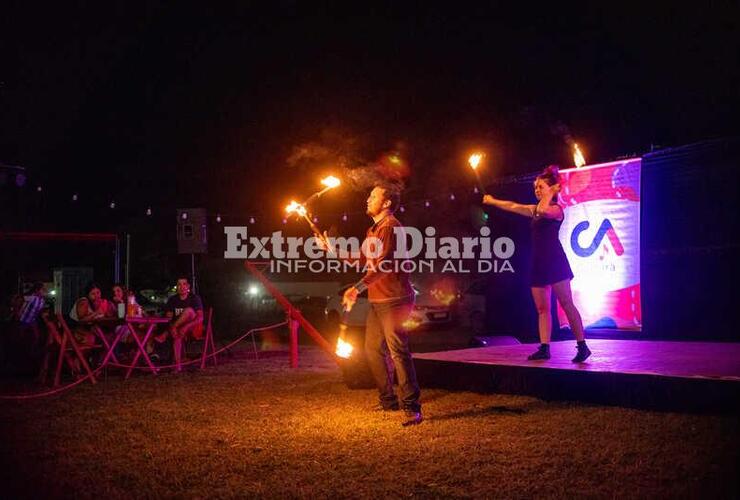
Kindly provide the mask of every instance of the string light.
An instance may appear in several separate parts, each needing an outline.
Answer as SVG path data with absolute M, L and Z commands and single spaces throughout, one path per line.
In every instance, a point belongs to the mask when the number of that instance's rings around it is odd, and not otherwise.
M 457 201 L 457 195 L 453 192 L 449 192 L 448 196 L 442 195 L 424 199 L 406 200 L 412 207 L 417 206 L 422 202 L 425 208 L 430 208 L 433 202 L 446 199 L 451 202 Z M 348 222 L 350 215 L 360 214 L 364 215 L 364 211 L 352 211 L 350 212 L 344 212 L 324 213 L 323 217 L 340 217 L 342 222 Z M 514 183 L 531 180 L 532 174 L 518 176 L 512 176 L 502 179 L 501 182 L 506 183 Z M 79 192 L 73 192 L 70 199 L 74 202 L 80 202 L 81 200 Z M 256 224 L 256 220 L 257 216 L 251 214 L 248 219 L 248 224 Z M 180 213 L 180 218 L 184 221 L 189 219 L 189 213 L 184 211 Z M 472 193 L 477 194 L 483 192 L 478 185 L 471 188 Z M 148 217 L 153 215 L 153 207 L 148 205 L 145 212 Z M 39 193 L 45 192 L 44 187 L 40 184 L 36 186 L 36 191 Z M 109 204 L 109 209 L 117 209 L 115 200 L 111 200 Z M 215 216 L 216 223 L 221 223 L 223 216 L 220 213 Z M 313 215 L 311 219 L 314 223 L 319 223 L 319 215 Z M 402 204 L 398 209 L 400 213 L 406 213 L 406 207 Z M 283 226 L 289 223 L 288 218 L 283 217 L 282 221 Z

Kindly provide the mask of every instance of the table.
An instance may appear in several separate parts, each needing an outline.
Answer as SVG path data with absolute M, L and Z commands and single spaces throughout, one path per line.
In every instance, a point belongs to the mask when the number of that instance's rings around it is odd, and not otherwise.
M 118 329 L 112 343 L 109 345 L 102 331 L 101 326 L 118 326 L 124 324 L 127 326 L 128 331 L 133 337 L 137 345 L 138 350 L 129 367 L 126 373 L 125 379 L 129 378 L 141 355 L 149 367 L 151 372 L 156 375 L 158 371 L 151 361 L 150 357 L 146 351 L 146 344 L 153 332 L 156 325 L 169 323 L 172 319 L 164 317 L 127 317 L 122 319 L 115 318 L 109 319 L 102 319 L 92 322 L 94 331 L 100 336 L 108 349 L 107 353 L 100 366 L 105 366 L 111 358 L 117 363 L 114 352 L 116 346 L 123 336 L 126 331 Z M 142 324 L 147 326 L 146 332 L 142 337 L 134 326 Z

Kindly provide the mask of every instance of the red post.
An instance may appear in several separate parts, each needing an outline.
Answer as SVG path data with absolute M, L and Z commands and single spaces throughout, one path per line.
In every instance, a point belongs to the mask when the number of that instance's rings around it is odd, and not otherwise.
M 292 318 L 298 321 L 305 331 L 316 343 L 336 360 L 338 361 L 333 348 L 313 325 L 305 319 L 299 310 L 295 308 L 292 304 L 267 278 L 257 267 L 258 263 L 247 260 L 245 263 L 246 268 L 260 281 L 276 300 Z
M 291 317 L 290 315 L 288 320 L 290 331 L 290 364 L 291 368 L 298 368 L 298 338 L 299 322 Z

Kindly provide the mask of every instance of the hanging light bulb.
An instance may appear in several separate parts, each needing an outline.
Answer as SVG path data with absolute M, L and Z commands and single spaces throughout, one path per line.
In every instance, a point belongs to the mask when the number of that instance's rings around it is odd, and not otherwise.
M 151 217 L 152 213 L 151 207 L 148 207 L 146 211 L 146 215 Z
M 72 197 L 72 201 L 77 201 L 78 199 L 78 194 L 76 193 L 74 193 Z
M 182 212 L 181 217 L 183 220 L 187 220 L 188 216 L 187 212 Z
M 399 209 L 401 213 L 404 213 L 405 212 L 405 208 L 402 204 Z
M 37 186 L 37 192 L 42 192 L 43 188 L 42 190 L 42 186 L 38 185 L 40 186 Z
M 313 218 L 313 222 L 316 223 L 318 223 L 319 220 L 317 216 L 314 216 Z
M 473 189 L 473 193 L 475 194 L 479 194 L 479 191 L 477 187 L 474 187 Z
M 219 223 L 221 222 L 221 215 L 219 214 L 217 214 L 216 218 L 216 222 Z
M 255 223 L 255 219 L 254 217 L 250 217 L 249 222 L 250 224 L 254 224 Z
M 109 206 L 110 206 L 111 209 L 115 209 L 116 208 L 116 204 L 115 201 L 111 201 Z
M 425 207 L 428 208 L 430 207 L 430 203 L 429 200 L 425 200 Z
M 451 193 L 449 198 L 452 202 L 453 201 L 456 199 L 454 193 Z
M 343 213 L 342 219 L 345 223 L 348 219 L 348 217 L 346 213 L 344 215 Z
M 287 218 L 283 218 L 282 221 L 283 224 L 287 224 Z

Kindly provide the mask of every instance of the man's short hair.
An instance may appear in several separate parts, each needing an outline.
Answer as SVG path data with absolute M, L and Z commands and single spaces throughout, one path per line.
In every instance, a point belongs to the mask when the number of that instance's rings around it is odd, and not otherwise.
M 391 202 L 389 209 L 392 213 L 396 211 L 400 205 L 400 197 L 401 191 L 400 187 L 394 184 L 388 183 L 378 183 L 375 187 L 381 188 L 383 191 L 385 199 Z

